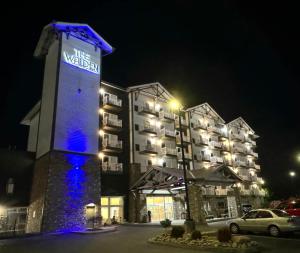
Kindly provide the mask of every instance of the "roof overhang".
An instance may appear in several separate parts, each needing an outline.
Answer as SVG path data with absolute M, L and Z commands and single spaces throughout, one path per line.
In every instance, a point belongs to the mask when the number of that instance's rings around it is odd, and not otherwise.
M 26 115 L 21 121 L 20 124 L 23 125 L 30 125 L 30 123 L 34 116 L 38 113 L 39 113 L 41 105 L 41 101 L 38 101 L 35 105 Z
M 55 39 L 57 39 L 57 34 L 63 32 L 70 34 L 75 37 L 82 40 L 94 45 L 102 50 L 102 56 L 107 55 L 113 52 L 113 47 L 107 42 L 87 24 L 76 23 L 56 22 L 52 22 L 44 27 L 38 43 L 34 53 L 34 56 L 39 58 L 44 56 L 48 53 L 48 49 Z

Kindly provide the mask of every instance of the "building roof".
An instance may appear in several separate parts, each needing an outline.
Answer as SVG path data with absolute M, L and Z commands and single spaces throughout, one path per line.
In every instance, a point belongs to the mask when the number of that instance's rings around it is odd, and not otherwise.
M 186 109 L 186 111 L 193 112 L 197 112 L 201 114 L 203 114 L 203 109 L 207 112 L 211 113 L 216 117 L 220 119 L 223 124 L 225 123 L 224 119 L 211 107 L 213 106 L 211 106 L 206 102 L 204 103 L 203 103 L 199 105 L 192 107 Z
M 167 101 L 175 99 L 176 98 L 158 82 L 153 82 L 155 83 L 151 83 L 133 86 L 128 87 L 127 90 L 129 92 L 141 91 L 149 94 L 150 95 L 159 97 Z
M 247 128 L 253 133 L 251 134 L 255 134 L 255 132 L 247 123 L 242 117 L 239 117 L 235 119 L 228 123 L 226 124 L 230 126 L 236 124 L 241 124 L 245 126 Z M 259 137 L 257 134 L 256 137 Z
M 52 43 L 57 37 L 57 33 L 64 32 L 70 34 L 75 37 L 82 40 L 94 45 L 102 50 L 103 55 L 107 55 L 113 52 L 112 46 L 107 42 L 96 32 L 87 24 L 76 23 L 58 22 L 52 22 L 44 27 L 42 31 L 41 35 L 34 53 L 34 57 L 42 57 L 47 54 L 49 48 Z
M 31 121 L 36 114 L 39 113 L 41 105 L 41 101 L 38 101 L 34 106 L 26 115 L 21 121 L 20 124 L 23 125 L 27 125 L 29 126 Z

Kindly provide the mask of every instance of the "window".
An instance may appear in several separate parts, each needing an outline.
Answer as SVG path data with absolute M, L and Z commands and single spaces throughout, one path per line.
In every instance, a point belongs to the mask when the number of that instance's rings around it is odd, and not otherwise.
M 138 111 L 138 105 L 135 105 L 134 108 L 135 111 Z
M 276 209 L 274 209 L 271 211 L 277 215 L 277 216 L 282 217 L 289 217 L 290 215 L 284 211 Z
M 150 167 L 152 165 L 152 161 L 150 160 L 147 161 L 147 162 Z
M 135 124 L 135 130 L 138 131 L 139 131 L 139 125 L 137 124 Z
M 135 144 L 135 147 L 136 151 L 140 151 L 140 145 L 139 144 Z
M 9 178 L 7 182 L 6 189 L 7 194 L 13 194 L 14 190 L 14 182 L 13 178 Z
M 257 214 L 257 211 L 251 211 L 245 215 L 244 218 L 247 219 L 255 219 Z
M 195 139 L 193 137 L 192 139 L 192 143 L 195 143 Z
M 266 211 L 259 211 L 257 215 L 257 218 L 273 218 L 272 214 L 270 212 Z

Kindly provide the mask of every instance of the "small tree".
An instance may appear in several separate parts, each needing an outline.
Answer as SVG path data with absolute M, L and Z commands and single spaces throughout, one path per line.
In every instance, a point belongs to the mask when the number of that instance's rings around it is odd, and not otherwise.
M 172 220 L 166 219 L 161 221 L 160 222 L 161 226 L 164 228 L 165 228 L 166 231 L 168 227 L 170 227 L 172 222 L 170 221 Z

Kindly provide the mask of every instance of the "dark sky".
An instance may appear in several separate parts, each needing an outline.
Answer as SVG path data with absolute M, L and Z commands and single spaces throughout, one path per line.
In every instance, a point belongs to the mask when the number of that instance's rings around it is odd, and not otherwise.
M 158 81 L 179 97 L 186 106 L 193 106 L 206 101 L 228 122 L 241 115 L 261 137 L 258 142 L 258 151 L 262 168 L 262 175 L 273 192 L 279 197 L 284 197 L 294 193 L 288 173 L 289 169 L 298 171 L 298 178 L 294 183 L 294 190 L 300 183 L 300 166 L 295 159 L 296 153 L 300 152 L 299 87 L 300 76 L 299 23 L 298 8 L 281 1 L 280 5 L 273 2 L 261 4 L 242 5 L 229 1 L 88 1 L 67 3 L 62 0 L 58 2 L 50 1 L 31 6 L 28 2 L 24 5 L 18 5 L 16 1 L 2 10 L 1 17 L 2 21 L 1 34 L 2 41 L 1 58 L 1 127 L 0 146 L 16 145 L 20 149 L 26 149 L 27 128 L 18 124 L 22 118 L 40 98 L 41 94 L 43 70 L 43 62 L 36 60 L 32 56 L 43 26 L 54 20 L 71 22 L 88 23 L 117 50 L 103 59 L 103 79 L 125 87 L 149 82 Z

